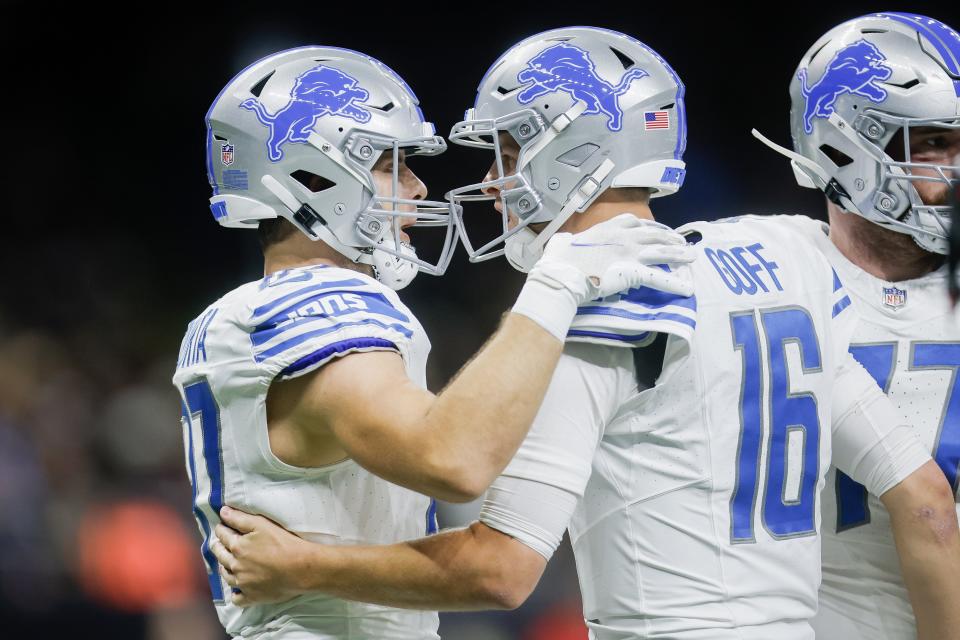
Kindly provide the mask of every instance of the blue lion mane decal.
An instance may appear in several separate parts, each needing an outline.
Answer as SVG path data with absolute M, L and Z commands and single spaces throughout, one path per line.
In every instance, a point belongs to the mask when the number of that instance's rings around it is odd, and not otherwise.
M 298 77 L 291 93 L 289 103 L 274 114 L 269 114 L 258 100 L 250 98 L 243 101 L 239 107 L 253 112 L 261 123 L 271 129 L 267 144 L 270 160 L 276 162 L 283 158 L 282 145 L 288 142 L 305 143 L 319 118 L 329 115 L 337 115 L 350 118 L 360 123 L 369 122 L 371 114 L 354 103 L 363 103 L 369 96 L 369 91 L 357 85 L 356 79 L 338 69 L 319 65 L 306 71 Z
M 838 97 L 846 93 L 859 95 L 879 104 L 887 98 L 887 91 L 873 83 L 887 80 L 892 74 L 892 69 L 883 64 L 886 58 L 875 45 L 866 40 L 861 39 L 839 50 L 829 63 L 822 77 L 811 87 L 807 87 L 807 68 L 801 68 L 798 73 L 801 92 L 806 101 L 804 116 L 804 129 L 807 134 L 813 133 L 813 117 L 828 118 L 834 113 L 834 104 Z
M 633 81 L 650 75 L 645 71 L 636 67 L 627 71 L 616 87 L 599 76 L 587 51 L 565 42 L 546 49 L 527 62 L 527 67 L 519 72 L 517 78 L 521 83 L 533 83 L 516 96 L 520 104 L 527 104 L 545 94 L 560 91 L 567 93 L 575 100 L 584 100 L 588 108 L 583 114 L 605 114 L 608 119 L 607 127 L 612 131 L 619 131 L 622 126 L 623 113 L 618 101 L 619 96 L 626 92 Z

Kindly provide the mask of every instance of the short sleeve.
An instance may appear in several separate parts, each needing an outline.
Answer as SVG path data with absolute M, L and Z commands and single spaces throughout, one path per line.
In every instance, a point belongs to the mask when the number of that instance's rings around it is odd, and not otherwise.
M 870 493 L 880 497 L 932 458 L 925 449 L 911 426 L 903 422 L 896 408 L 865 369 L 848 353 L 838 367 L 833 394 L 832 416 L 833 462 L 836 467 L 866 487 Z
M 270 378 L 288 379 L 310 372 L 334 358 L 352 352 L 390 350 L 398 352 L 405 357 L 413 334 L 413 322 L 406 310 L 400 309 L 376 283 L 366 278 L 343 276 L 343 269 L 334 274 L 324 274 L 307 279 L 290 281 L 265 287 L 259 292 L 249 310 L 248 331 L 254 359 Z
M 631 349 L 568 343 L 552 379 L 543 403 L 526 438 L 515 457 L 491 487 L 480 515 L 481 522 L 518 540 L 547 558 L 555 550 L 592 473 L 593 457 L 607 423 L 616 413 L 626 394 L 634 389 Z

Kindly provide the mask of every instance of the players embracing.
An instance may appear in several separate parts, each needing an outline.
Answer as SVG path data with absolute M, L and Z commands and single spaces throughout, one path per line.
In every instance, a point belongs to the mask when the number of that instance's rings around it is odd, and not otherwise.
M 873 366 L 861 367 L 848 352 L 849 336 L 859 328 L 854 294 L 814 233 L 796 233 L 802 220 L 746 217 L 713 223 L 694 223 L 682 229 L 700 257 L 692 266 L 695 295 L 668 295 L 640 287 L 581 306 L 540 411 L 516 457 L 491 487 L 479 521 L 465 529 L 389 546 L 325 546 L 306 543 L 259 517 L 227 509 L 224 517 L 239 533 L 220 526 L 215 550 L 239 603 L 272 601 L 314 591 L 396 607 L 449 609 L 517 606 L 532 589 L 565 530 L 571 535 L 591 638 L 811 638 L 810 619 L 817 610 L 821 537 L 830 462 L 861 484 L 886 506 L 922 637 L 955 638 L 958 627 L 960 548 L 951 487 L 910 426 L 913 416 L 899 414 L 876 383 Z M 496 158 L 485 181 L 449 194 L 455 204 L 478 188 L 494 202 L 503 220 L 503 235 L 479 246 L 465 235 L 465 246 L 476 260 L 502 250 L 515 267 L 529 270 L 555 232 L 582 231 L 624 213 L 651 219 L 650 198 L 671 193 L 682 184 L 685 140 L 683 86 L 668 65 L 648 47 L 625 35 L 587 27 L 541 33 L 518 44 L 497 61 L 485 77 L 469 119 L 453 128 L 452 140 L 493 149 Z M 831 116 L 836 97 L 825 96 L 820 75 L 810 70 L 800 76 L 801 96 L 817 101 L 794 116 L 804 130 Z M 842 61 L 822 64 L 857 90 L 850 77 L 876 83 L 890 75 L 846 69 Z M 883 63 L 875 45 L 856 47 L 872 69 Z M 915 218 L 937 213 L 908 197 Z M 821 185 L 832 197 L 839 186 L 827 178 Z

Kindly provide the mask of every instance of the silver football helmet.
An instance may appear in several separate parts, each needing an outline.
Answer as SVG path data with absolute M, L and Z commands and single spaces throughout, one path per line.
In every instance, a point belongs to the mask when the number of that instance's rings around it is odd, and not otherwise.
M 288 50 L 263 58 L 242 71 L 222 90 L 207 113 L 207 173 L 213 192 L 211 208 L 216 221 L 227 227 L 256 228 L 260 220 L 283 217 L 313 240 L 321 240 L 354 262 L 372 265 L 379 280 L 397 290 L 410 282 L 419 270 L 439 276 L 448 267 L 456 242 L 455 219 L 447 202 L 400 198 L 398 190 L 400 154 L 435 155 L 446 150 L 445 142 L 424 118 L 412 89 L 394 72 L 378 60 L 357 52 L 339 48 L 314 46 Z M 415 226 L 446 226 L 445 241 L 436 262 L 425 262 L 401 238 L 401 219 L 413 220 Z M 392 191 L 388 194 L 377 193 L 371 169 L 384 152 L 393 155 Z
M 591 27 L 572 27 L 552 30 L 529 37 L 508 50 L 488 70 L 479 85 L 475 104 L 451 130 L 450 142 L 493 150 L 498 171 L 495 179 L 454 189 L 446 195 L 456 215 L 460 216 L 460 234 L 471 261 L 476 262 L 506 254 L 512 265 L 523 271 L 529 270 L 541 254 L 545 243 L 570 216 L 585 209 L 609 187 L 649 187 L 654 198 L 675 193 L 683 183 L 686 168 L 682 158 L 686 143 L 684 86 L 669 65 L 648 46 L 622 33 Z M 483 191 L 496 186 L 502 205 L 502 234 L 475 248 L 462 219 L 461 202 L 496 199 Z M 515 172 L 505 176 L 499 133 L 507 133 L 521 146 Z M 530 223 L 548 222 L 543 231 L 536 235 L 528 227 Z M 510 230 L 507 211 L 519 217 L 519 224 Z
M 838 206 L 887 228 L 910 235 L 925 250 L 943 254 L 948 251 L 949 205 L 924 204 L 914 184 L 920 181 L 955 183 L 960 176 L 957 165 L 911 162 L 910 131 L 920 126 L 960 130 L 960 35 L 945 24 L 921 15 L 891 12 L 863 16 L 837 26 L 818 40 L 802 59 L 790 85 L 793 152 L 775 144 L 754 131 L 754 135 L 790 159 L 799 185 L 822 190 Z

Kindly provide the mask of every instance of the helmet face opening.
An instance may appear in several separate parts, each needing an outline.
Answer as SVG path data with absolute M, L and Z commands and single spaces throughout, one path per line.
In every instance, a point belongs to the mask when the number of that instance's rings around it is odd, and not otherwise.
M 448 202 L 424 200 L 404 190 L 401 155 L 436 156 L 447 149 L 443 140 L 424 119 L 416 97 L 403 80 L 381 62 L 357 52 L 330 47 L 305 47 L 268 56 L 245 69 L 224 88 L 207 113 L 207 169 L 213 192 L 210 205 L 218 222 L 224 226 L 253 228 L 263 219 L 285 217 L 310 239 L 321 240 L 354 262 L 375 265 L 380 272 L 392 265 L 407 274 L 422 271 L 436 275 L 445 272 L 456 246 L 455 217 Z M 405 227 L 444 227 L 441 247 L 431 260 L 424 259 L 408 246 Z M 389 180 L 374 178 L 375 162 L 385 154 L 392 155 L 392 175 Z M 390 281 L 396 284 L 403 279 L 391 276 Z
M 822 188 L 837 205 L 889 229 L 912 236 L 919 246 L 933 253 L 947 253 L 950 212 L 945 195 L 957 185 L 959 167 L 947 151 L 937 158 L 911 151 L 911 141 L 926 131 L 937 130 L 952 138 L 960 128 L 960 36 L 945 24 L 924 16 L 901 13 L 880 13 L 857 18 L 836 27 L 819 39 L 803 58 L 791 83 L 791 126 L 795 151 L 807 161 L 798 179 L 802 185 Z

